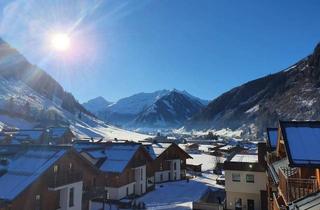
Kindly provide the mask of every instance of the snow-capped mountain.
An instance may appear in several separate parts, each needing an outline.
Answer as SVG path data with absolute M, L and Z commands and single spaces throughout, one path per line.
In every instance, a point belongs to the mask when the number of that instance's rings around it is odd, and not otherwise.
M 175 89 L 171 90 L 161 90 L 150 93 L 140 93 L 121 99 L 105 108 L 98 111 L 88 108 L 92 112 L 98 116 L 101 119 L 116 125 L 131 128 L 139 128 L 140 126 L 147 127 L 175 127 L 181 124 L 181 122 L 189 118 L 193 114 L 205 105 L 207 105 L 208 101 L 199 98 L 192 95 L 185 91 L 181 91 Z M 180 110 L 174 110 L 178 108 L 177 103 L 180 103 Z M 163 103 L 167 103 L 166 107 L 162 105 Z M 157 109 L 153 110 L 154 107 L 158 107 Z M 185 99 L 184 102 L 181 98 Z
M 141 112 L 152 104 L 161 97 L 169 92 L 168 90 L 161 90 L 150 93 L 141 93 L 135 94 L 131 96 L 123 98 L 114 103 L 109 104 L 109 105 L 102 109 L 98 110 L 91 109 L 90 107 L 87 107 L 89 111 L 90 111 L 103 120 L 110 123 L 123 126 L 130 122 Z
M 242 129 L 244 133 L 253 136 L 261 137 L 266 127 L 272 127 L 276 126 L 278 120 L 320 120 L 320 44 L 318 44 L 313 53 L 309 56 L 303 59 L 286 69 L 277 73 L 254 80 L 228 91 L 212 101 L 207 107 L 193 117 L 187 122 L 185 127 L 189 129 L 197 128 L 206 129 L 212 128 L 217 129 L 226 128 L 230 128 L 234 130 L 238 129 Z
M 127 131 L 108 125 L 104 122 L 98 119 L 81 105 L 77 101 L 71 93 L 66 92 L 60 84 L 44 71 L 35 66 L 31 65 L 18 51 L 10 47 L 7 43 L 0 39 L 0 128 L 8 127 L 23 128 L 43 127 L 51 125 L 65 125 L 70 126 L 75 133 L 79 138 L 84 137 L 104 137 L 107 139 L 120 138 L 118 139 L 140 140 L 149 136 Z
M 102 110 L 105 110 L 112 102 L 107 101 L 106 99 L 100 96 L 86 102 L 82 104 L 86 109 L 93 113 L 97 113 Z
M 173 128 L 181 126 L 185 121 L 198 112 L 205 106 L 202 101 L 197 98 L 192 96 L 184 91 L 183 92 L 174 90 L 164 96 L 159 99 L 154 103 L 142 112 L 136 117 L 132 123 L 132 126 L 136 127 L 159 128 L 157 127 L 164 128 Z

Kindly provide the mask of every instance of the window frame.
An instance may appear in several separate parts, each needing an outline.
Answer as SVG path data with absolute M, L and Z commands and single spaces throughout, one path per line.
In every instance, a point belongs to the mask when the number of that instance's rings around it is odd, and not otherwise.
M 241 182 L 241 174 L 239 173 L 232 173 L 232 181 L 235 182 Z M 239 177 L 239 179 L 234 179 L 237 177 Z
M 246 183 L 255 183 L 255 178 L 254 174 L 246 174 Z M 248 181 L 248 177 L 252 177 L 254 179 L 250 180 L 250 178 Z

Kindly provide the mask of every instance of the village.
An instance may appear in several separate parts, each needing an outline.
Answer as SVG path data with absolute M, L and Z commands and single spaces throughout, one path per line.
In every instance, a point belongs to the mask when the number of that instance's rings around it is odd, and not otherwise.
M 21 209 L 71 210 L 82 209 L 90 210 L 111 209 L 235 209 L 257 210 L 272 209 L 276 210 L 285 209 L 297 209 L 309 207 L 320 208 L 319 182 L 320 178 L 319 166 L 320 156 L 314 148 L 319 147 L 320 123 L 313 121 L 279 121 L 278 128 L 266 128 L 266 141 L 253 142 L 235 139 L 192 140 L 190 144 L 187 138 L 184 143 L 176 143 L 169 139 L 157 136 L 140 142 L 116 139 L 107 141 L 103 139 L 76 139 L 69 127 L 51 127 L 44 129 L 16 130 L 1 131 L 0 160 L 0 210 Z

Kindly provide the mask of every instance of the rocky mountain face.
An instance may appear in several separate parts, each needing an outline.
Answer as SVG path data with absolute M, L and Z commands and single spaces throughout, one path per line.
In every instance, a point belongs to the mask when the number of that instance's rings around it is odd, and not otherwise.
M 200 111 L 204 106 L 204 105 L 201 101 L 196 99 L 196 98 L 182 92 L 174 90 L 162 97 L 142 112 L 136 117 L 132 123 L 134 127 L 141 127 L 158 128 L 156 127 L 165 128 L 173 128 L 181 126 L 184 122 L 196 113 Z
M 195 128 L 206 129 L 211 128 L 218 129 L 227 127 L 233 129 L 243 129 L 243 134 L 253 137 L 261 137 L 266 127 L 272 127 L 276 126 L 278 120 L 320 120 L 320 44 L 318 44 L 313 53 L 290 67 L 280 72 L 254 80 L 235 88 L 223 94 L 209 103 L 208 106 L 191 118 L 186 124 L 186 128 Z
M 96 114 L 99 118 L 116 125 L 131 128 L 137 128 L 144 127 L 153 128 L 166 127 L 164 128 L 172 127 L 176 127 L 189 118 L 196 112 L 197 112 L 209 102 L 193 96 L 185 91 L 180 91 L 173 89 L 175 90 L 161 90 L 150 93 L 140 93 L 121 99 L 114 103 L 110 104 L 99 110 L 92 107 L 88 107 L 89 102 L 84 105 L 92 112 Z

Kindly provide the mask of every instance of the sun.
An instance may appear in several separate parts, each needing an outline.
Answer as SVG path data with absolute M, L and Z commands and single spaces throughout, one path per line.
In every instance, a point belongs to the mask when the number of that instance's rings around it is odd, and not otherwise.
M 51 38 L 51 44 L 52 48 L 58 51 L 65 51 L 69 49 L 70 47 L 70 37 L 65 33 L 55 33 L 57 34 L 53 34 Z

